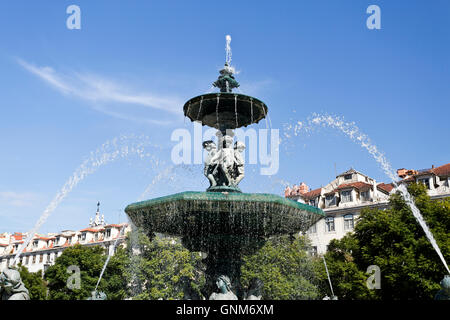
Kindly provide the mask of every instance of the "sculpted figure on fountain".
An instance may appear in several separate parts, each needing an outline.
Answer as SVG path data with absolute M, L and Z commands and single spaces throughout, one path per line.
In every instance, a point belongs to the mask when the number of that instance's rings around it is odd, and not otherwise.
M 450 300 L 450 275 L 446 275 L 443 280 L 440 281 L 441 290 L 437 292 L 434 299 L 437 300 Z
M 213 292 L 210 297 L 209 300 L 238 300 L 236 295 L 231 291 L 231 282 L 228 276 L 224 275 L 220 275 L 222 276 L 219 276 L 216 282 L 217 288 L 219 289 L 219 293 Z
M 223 186 L 232 187 L 236 187 L 244 177 L 244 161 L 242 153 L 245 149 L 245 144 L 241 142 L 236 142 L 233 149 L 233 137 L 231 134 L 221 135 L 219 131 L 218 135 L 219 147 L 217 150 L 215 143 L 211 140 L 205 141 L 203 143 L 203 147 L 208 153 L 205 158 L 204 174 L 208 179 L 210 183 L 210 187 Z
M 5 269 L 0 275 L 0 292 L 1 300 L 30 300 L 29 293 L 27 289 L 21 280 L 21 277 L 19 271 L 11 269 Z

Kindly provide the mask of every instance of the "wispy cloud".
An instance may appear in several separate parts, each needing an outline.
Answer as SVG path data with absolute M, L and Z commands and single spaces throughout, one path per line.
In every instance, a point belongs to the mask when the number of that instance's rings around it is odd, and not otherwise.
M 24 69 L 38 77 L 63 94 L 73 96 L 88 101 L 93 102 L 92 106 L 97 110 L 111 116 L 123 119 L 141 122 L 145 122 L 162 125 L 170 124 L 172 120 L 165 121 L 160 119 L 161 112 L 168 114 L 172 119 L 174 115 L 182 116 L 181 109 L 182 101 L 177 98 L 160 96 L 155 94 L 141 93 L 137 93 L 130 89 L 113 81 L 97 75 L 76 73 L 68 74 L 58 73 L 52 68 L 47 66 L 41 67 L 31 64 L 21 59 L 16 60 Z M 146 107 L 158 112 L 155 116 L 156 120 L 152 118 L 134 117 L 127 113 L 109 109 L 99 104 L 105 102 L 123 104 L 128 106 L 133 105 L 142 107 Z
M 4 192 L 0 192 L 0 202 L 1 202 L 8 205 L 18 207 L 31 207 L 38 199 L 39 198 L 37 194 L 29 192 L 20 193 L 11 191 L 2 191 Z

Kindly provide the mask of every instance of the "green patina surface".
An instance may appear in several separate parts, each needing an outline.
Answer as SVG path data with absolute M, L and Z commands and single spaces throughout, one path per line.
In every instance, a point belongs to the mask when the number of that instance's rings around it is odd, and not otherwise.
M 247 193 L 228 193 L 228 194 L 221 192 L 202 192 L 189 191 L 139 202 L 128 205 L 125 209 L 126 214 L 134 211 L 148 208 L 161 204 L 169 203 L 179 201 L 195 201 L 193 200 L 202 201 L 222 201 L 227 202 L 231 201 L 236 202 L 256 202 L 275 203 L 287 206 L 319 215 L 324 217 L 325 213 L 319 208 L 311 206 L 275 195 L 271 194 L 257 193 L 253 194 Z
M 124 210 L 135 225 L 143 228 L 150 234 L 154 232 L 185 237 L 185 239 L 200 239 L 202 243 L 191 247 L 207 249 L 203 240 L 208 238 L 208 242 L 215 242 L 213 238 L 228 237 L 237 237 L 246 242 L 250 238 L 267 238 L 274 235 L 293 234 L 300 231 L 304 232 L 325 215 L 321 209 L 304 204 L 272 194 L 257 194 L 230 192 L 183 192 L 171 195 L 131 204 Z

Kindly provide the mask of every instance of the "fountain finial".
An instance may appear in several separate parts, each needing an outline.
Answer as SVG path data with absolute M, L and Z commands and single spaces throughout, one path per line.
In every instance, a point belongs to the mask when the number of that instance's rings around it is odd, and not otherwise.
M 228 93 L 232 92 L 232 89 L 235 88 L 239 87 L 240 85 L 235 79 L 233 75 L 234 71 L 234 69 L 226 62 L 223 69 L 221 70 L 220 71 L 220 75 L 216 81 L 213 84 L 214 87 L 218 87 L 220 90 L 220 92 L 228 92 Z
M 226 59 L 224 67 L 220 72 L 220 76 L 218 78 L 213 84 L 214 87 L 220 88 L 220 92 L 232 92 L 232 89 L 239 87 L 239 83 L 235 79 L 233 75 L 235 71 L 231 64 L 231 56 L 232 56 L 230 43 L 231 41 L 231 36 L 226 34 Z

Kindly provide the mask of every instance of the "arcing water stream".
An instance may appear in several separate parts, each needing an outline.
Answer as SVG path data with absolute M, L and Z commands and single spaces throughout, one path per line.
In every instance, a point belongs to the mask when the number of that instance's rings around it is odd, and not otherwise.
M 15 265 L 20 256 L 43 224 L 61 202 L 72 190 L 75 186 L 87 176 L 95 172 L 98 168 L 119 158 L 125 158 L 131 155 L 136 155 L 142 158 L 149 156 L 149 154 L 145 152 L 145 147 L 152 146 L 147 137 L 142 136 L 138 137 L 134 136 L 122 136 L 119 138 L 115 138 L 106 142 L 94 152 L 91 152 L 90 157 L 87 159 L 79 166 L 46 208 L 36 223 L 34 227 L 30 230 L 26 239 L 17 252 L 13 260 L 12 265 Z M 158 166 L 158 160 L 153 160 L 153 165 Z
M 372 143 L 367 135 L 361 132 L 354 122 L 346 122 L 341 118 L 334 116 L 313 114 L 312 118 L 309 118 L 306 125 L 298 121 L 294 126 L 288 126 L 286 130 L 293 130 L 296 137 L 302 130 L 307 130 L 319 125 L 326 126 L 339 130 L 347 136 L 354 142 L 358 144 L 363 148 L 367 150 L 372 157 L 378 162 L 385 173 L 391 180 L 395 187 L 400 193 L 411 210 L 414 216 L 424 231 L 428 239 L 440 258 L 446 269 L 448 274 L 450 274 L 449 268 L 434 237 L 419 210 L 415 204 L 413 198 L 409 193 L 405 185 L 403 184 L 398 185 L 396 181 L 397 179 L 396 175 L 390 164 L 387 160 L 383 153 L 379 151 L 377 147 Z M 289 133 L 285 133 L 285 137 L 289 137 Z

